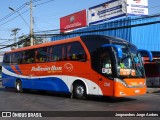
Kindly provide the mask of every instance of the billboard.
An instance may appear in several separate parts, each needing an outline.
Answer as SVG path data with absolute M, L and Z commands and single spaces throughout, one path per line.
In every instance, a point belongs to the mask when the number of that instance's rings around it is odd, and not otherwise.
M 148 0 L 127 0 L 127 14 L 132 15 L 148 15 Z
M 86 10 L 82 10 L 82 11 L 74 13 L 70 15 L 60 18 L 60 32 L 62 33 L 71 31 L 77 28 L 83 27 L 87 26 L 87 23 Z
M 113 19 L 128 15 L 148 15 L 148 0 L 113 0 L 106 2 L 96 6 L 92 7 L 88 9 L 88 21 L 89 25 L 95 24 L 101 22 L 102 22 Z
M 125 7 L 126 7 L 124 3 L 122 6 L 122 3 L 126 2 L 122 0 L 111 0 L 113 1 L 109 1 L 99 5 L 92 7 L 88 9 L 88 22 L 91 26 L 91 24 L 95 24 L 101 22 L 105 22 L 103 21 L 114 19 L 119 17 L 124 16 L 126 15 L 126 11 Z

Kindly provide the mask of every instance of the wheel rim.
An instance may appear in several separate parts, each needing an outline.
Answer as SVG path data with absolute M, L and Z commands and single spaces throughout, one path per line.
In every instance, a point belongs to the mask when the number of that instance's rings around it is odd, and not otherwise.
M 83 95 L 84 93 L 84 88 L 82 86 L 78 86 L 76 91 L 77 95 Z
M 19 92 L 20 88 L 20 83 L 17 83 L 17 89 Z

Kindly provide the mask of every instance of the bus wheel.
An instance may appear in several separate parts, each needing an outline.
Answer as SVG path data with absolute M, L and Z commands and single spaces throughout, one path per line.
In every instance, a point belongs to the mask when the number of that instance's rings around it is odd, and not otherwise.
M 22 93 L 23 91 L 22 87 L 22 83 L 19 79 L 16 83 L 16 90 L 18 93 Z
M 75 83 L 77 84 L 74 84 L 73 92 L 73 96 L 77 99 L 82 99 L 80 100 L 86 99 L 86 88 L 84 84 L 80 83 Z

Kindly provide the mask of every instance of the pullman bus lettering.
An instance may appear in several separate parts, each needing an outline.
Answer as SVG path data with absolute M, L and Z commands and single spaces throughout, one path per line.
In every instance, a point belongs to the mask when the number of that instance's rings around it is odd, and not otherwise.
M 37 67 L 32 67 L 31 71 L 62 71 L 62 67 L 56 67 L 56 66 L 41 68 L 43 67 L 39 66 Z

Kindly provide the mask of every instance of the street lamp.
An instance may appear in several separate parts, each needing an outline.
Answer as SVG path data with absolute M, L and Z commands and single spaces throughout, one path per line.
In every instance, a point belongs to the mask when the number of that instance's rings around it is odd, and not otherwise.
M 7 7 L 14 12 L 17 12 L 18 14 L 22 19 L 29 28 L 30 28 L 28 24 L 19 12 L 12 8 L 13 7 Z

